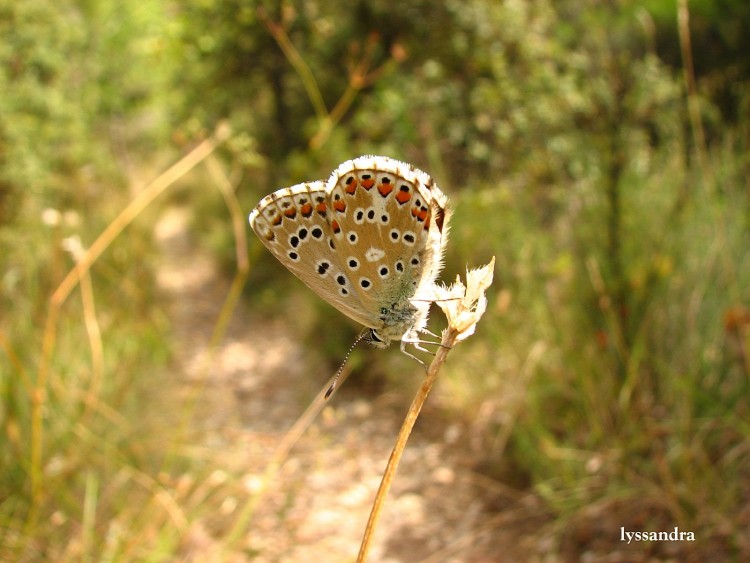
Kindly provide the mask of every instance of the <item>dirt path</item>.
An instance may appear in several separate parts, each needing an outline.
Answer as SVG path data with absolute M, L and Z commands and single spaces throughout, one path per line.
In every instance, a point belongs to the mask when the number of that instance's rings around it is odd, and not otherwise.
M 306 401 L 326 379 L 322 367 L 306 364 L 305 350 L 290 338 L 281 319 L 255 319 L 250 312 L 236 312 L 213 360 L 204 386 L 201 365 L 220 308 L 230 283 L 221 277 L 211 257 L 200 251 L 188 235 L 188 211 L 175 207 L 163 215 L 155 233 L 164 253 L 158 284 L 172 304 L 170 310 L 185 393 L 193 393 L 200 385 L 199 408 L 200 433 L 204 442 L 195 446 L 210 451 L 211 463 L 228 475 L 244 475 L 241 486 L 251 493 L 260 486 L 260 478 L 275 446 L 304 410 Z M 355 560 L 370 507 L 410 397 L 369 397 L 343 387 L 292 451 L 250 523 L 245 550 L 230 557 L 231 561 L 275 562 L 347 562 Z M 523 561 L 538 559 L 544 550 L 538 538 L 539 513 L 531 497 L 506 489 L 472 470 L 482 457 L 471 440 L 471 427 L 445 420 L 429 400 L 405 453 L 386 504 L 370 561 L 377 562 L 456 562 Z M 213 544 L 209 528 L 196 530 L 187 548 L 189 560 L 206 560 Z M 237 509 L 229 502 L 227 512 Z

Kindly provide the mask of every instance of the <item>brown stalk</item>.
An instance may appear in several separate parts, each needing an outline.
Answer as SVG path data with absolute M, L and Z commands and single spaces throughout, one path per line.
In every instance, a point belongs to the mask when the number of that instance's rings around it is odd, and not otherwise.
M 397 468 L 415 423 L 442 366 L 445 362 L 448 354 L 455 343 L 460 331 L 456 329 L 450 326 L 444 333 L 439 348 L 428 369 L 424 380 L 417 392 L 410 406 L 400 430 L 375 498 L 367 524 L 356 563 L 362 563 L 366 561 L 371 548 L 373 538 L 381 513 L 383 505 L 396 473 Z

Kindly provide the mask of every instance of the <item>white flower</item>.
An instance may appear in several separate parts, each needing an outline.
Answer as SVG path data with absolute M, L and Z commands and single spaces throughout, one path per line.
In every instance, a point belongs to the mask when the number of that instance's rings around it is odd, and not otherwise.
M 457 331 L 456 342 L 462 341 L 473 334 L 477 323 L 486 310 L 487 302 L 485 292 L 492 283 L 493 277 L 495 258 L 493 257 L 489 264 L 483 267 L 467 271 L 467 286 L 463 285 L 458 275 L 455 283 L 448 287 L 439 285 L 435 286 L 436 301 L 445 314 L 448 320 L 448 326 L 446 331 Z
M 41 219 L 43 224 L 49 226 L 56 226 L 60 224 L 61 220 L 61 214 L 58 210 L 51 208 L 44 208 L 41 213 Z
M 80 237 L 77 235 L 72 235 L 61 240 L 61 244 L 62 248 L 72 256 L 76 262 L 80 261 L 85 253 Z

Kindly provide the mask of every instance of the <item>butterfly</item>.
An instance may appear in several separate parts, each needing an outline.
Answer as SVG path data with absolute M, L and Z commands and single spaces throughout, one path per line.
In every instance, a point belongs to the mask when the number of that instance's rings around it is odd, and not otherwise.
M 447 239 L 449 212 L 447 198 L 429 175 L 409 164 L 388 157 L 367 155 L 344 162 L 324 181 L 307 182 L 280 189 L 263 198 L 249 215 L 249 223 L 261 241 L 282 264 L 318 295 L 341 312 L 366 327 L 365 338 L 377 347 L 384 348 L 400 338 L 402 351 L 411 356 L 404 347 L 409 343 L 421 350 L 418 334 L 424 332 L 434 283 L 442 267 L 442 258 Z

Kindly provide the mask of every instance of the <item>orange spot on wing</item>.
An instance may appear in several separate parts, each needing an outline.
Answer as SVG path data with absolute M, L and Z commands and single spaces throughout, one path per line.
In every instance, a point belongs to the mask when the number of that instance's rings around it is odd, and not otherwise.
M 379 184 L 377 189 L 381 196 L 385 197 L 390 194 L 393 190 L 393 185 L 389 184 Z
M 408 202 L 411 198 L 411 194 L 407 191 L 400 191 L 396 194 L 395 198 L 399 204 L 404 204 Z
M 334 219 L 331 223 L 331 226 L 334 233 L 337 234 L 341 232 L 341 229 L 337 221 L 335 220 Z
M 284 215 L 289 218 L 293 219 L 295 218 L 297 213 L 297 209 L 293 207 L 290 208 L 284 211 Z
M 357 181 L 353 178 L 349 178 L 346 183 L 345 192 L 350 195 L 354 195 L 356 191 L 356 189 L 358 185 Z
M 370 190 L 373 186 L 375 182 L 374 179 L 370 178 L 365 178 L 367 179 L 362 179 L 360 183 L 365 189 Z
M 429 230 L 430 220 L 430 214 L 429 209 L 423 208 L 414 207 L 411 211 L 412 216 L 417 219 L 418 222 L 424 222 L 424 230 Z
M 321 202 L 316 205 L 315 209 L 319 214 L 324 215 L 326 214 L 327 208 L 325 202 Z
M 336 211 L 343 213 L 346 209 L 346 203 L 342 200 L 338 200 L 334 202 L 333 206 Z
M 309 203 L 304 203 L 300 209 L 300 213 L 305 217 L 309 217 L 312 213 L 313 209 L 312 205 Z
M 282 220 L 282 216 L 280 214 L 276 214 L 278 215 L 275 215 L 272 221 L 272 225 L 275 226 L 277 226 L 281 224 Z

